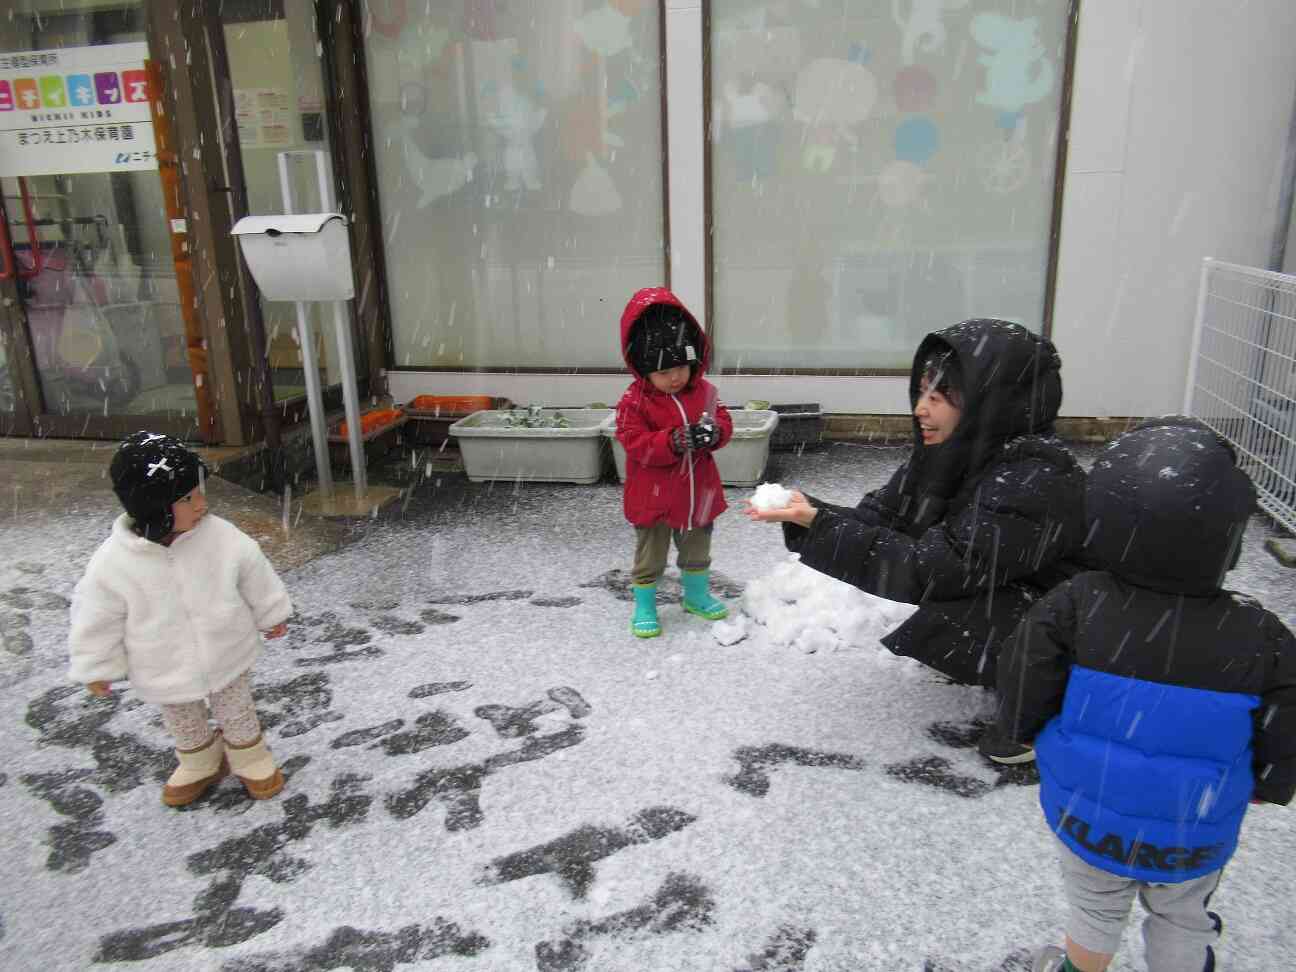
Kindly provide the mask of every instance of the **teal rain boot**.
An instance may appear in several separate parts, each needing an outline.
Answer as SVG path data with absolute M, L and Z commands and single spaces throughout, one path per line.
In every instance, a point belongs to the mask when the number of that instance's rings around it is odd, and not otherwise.
M 645 638 L 655 637 L 661 634 L 656 605 L 657 584 L 643 585 L 636 584 L 632 586 L 635 600 L 635 609 L 632 621 L 631 630 L 636 637 Z
M 681 583 L 684 592 L 683 607 L 688 612 L 709 620 L 719 620 L 728 616 L 728 609 L 724 604 L 712 596 L 709 591 L 709 570 L 704 569 L 699 571 L 681 571 Z

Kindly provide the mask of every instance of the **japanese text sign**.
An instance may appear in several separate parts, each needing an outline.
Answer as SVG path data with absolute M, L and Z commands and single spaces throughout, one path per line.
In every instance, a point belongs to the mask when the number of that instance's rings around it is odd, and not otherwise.
M 148 52 L 145 42 L 0 54 L 0 177 L 125 171 L 157 168 L 145 62 Z

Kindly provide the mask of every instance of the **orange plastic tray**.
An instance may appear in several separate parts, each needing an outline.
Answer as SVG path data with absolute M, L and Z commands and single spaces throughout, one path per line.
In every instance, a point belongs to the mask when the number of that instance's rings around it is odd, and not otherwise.
M 367 436 L 384 427 L 392 424 L 404 418 L 404 412 L 398 408 L 390 408 L 367 411 L 361 415 L 361 436 Z M 348 437 L 349 431 L 347 423 L 343 421 L 337 428 L 337 436 L 343 438 Z
M 406 403 L 405 407 L 409 412 L 437 415 L 467 415 L 478 411 L 492 409 L 496 400 L 489 396 L 451 396 L 419 395 Z

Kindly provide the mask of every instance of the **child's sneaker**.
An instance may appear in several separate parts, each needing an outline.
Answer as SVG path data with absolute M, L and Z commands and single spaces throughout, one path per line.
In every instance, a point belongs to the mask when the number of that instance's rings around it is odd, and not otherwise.
M 982 737 L 978 744 L 978 751 L 984 756 L 994 762 L 1005 765 L 1013 765 L 1035 761 L 1035 751 L 1033 747 L 1002 738 L 992 727 Z

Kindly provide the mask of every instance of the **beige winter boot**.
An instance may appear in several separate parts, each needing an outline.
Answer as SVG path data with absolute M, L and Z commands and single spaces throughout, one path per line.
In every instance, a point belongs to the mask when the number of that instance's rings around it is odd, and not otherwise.
M 240 747 L 227 743 L 226 750 L 231 769 L 240 779 L 251 797 L 258 800 L 272 797 L 281 791 L 284 785 L 284 778 L 264 741 L 263 735 L 259 735 L 253 742 Z
M 175 750 L 180 764 L 165 784 L 162 793 L 162 800 L 165 805 L 174 807 L 185 806 L 195 801 L 229 772 L 229 764 L 226 759 L 222 735 L 218 732 L 203 746 L 194 750 Z

